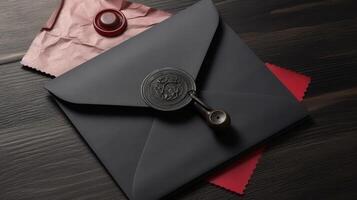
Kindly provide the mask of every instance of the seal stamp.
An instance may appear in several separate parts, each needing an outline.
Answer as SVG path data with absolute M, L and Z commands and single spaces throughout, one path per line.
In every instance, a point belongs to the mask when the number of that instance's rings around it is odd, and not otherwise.
M 146 76 L 141 86 L 141 91 L 142 97 L 146 104 L 153 108 L 163 111 L 170 111 L 177 110 L 185 106 L 191 102 L 191 97 L 188 95 L 190 91 L 195 91 L 196 89 L 195 83 L 193 78 L 186 72 L 182 70 L 174 68 L 161 68 L 163 69 L 156 70 Z
M 210 126 L 214 128 L 224 128 L 230 125 L 230 118 L 229 114 L 222 110 L 213 109 L 197 97 L 196 92 L 196 87 L 194 79 L 191 75 L 181 69 L 173 68 L 162 68 L 152 72 L 146 76 L 141 85 L 141 94 L 143 99 L 147 105 L 155 109 L 163 111 L 172 111 L 180 109 L 187 105 L 193 101 L 193 104 L 205 119 Z

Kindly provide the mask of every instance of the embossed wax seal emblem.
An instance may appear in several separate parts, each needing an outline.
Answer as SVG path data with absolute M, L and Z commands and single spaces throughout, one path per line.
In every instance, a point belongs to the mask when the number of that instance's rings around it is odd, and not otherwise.
M 229 126 L 230 122 L 230 117 L 225 111 L 213 109 L 207 105 L 196 96 L 196 87 L 194 79 L 191 75 L 184 71 L 180 69 L 174 68 L 161 68 L 163 69 L 156 70 L 147 75 L 143 81 L 141 87 L 141 91 L 142 97 L 146 104 L 151 107 L 158 110 L 165 111 L 172 111 L 180 109 L 192 102 L 195 106 L 200 112 L 206 120 L 210 126 L 217 128 Z
M 185 106 L 191 102 L 191 98 L 188 94 L 189 91 L 195 91 L 196 87 L 193 78 L 187 73 L 181 70 L 170 68 L 164 68 L 159 70 L 154 71 L 148 75 L 144 80 L 142 84 L 142 96 L 145 102 L 151 107 L 159 110 L 166 111 L 170 111 L 177 110 Z

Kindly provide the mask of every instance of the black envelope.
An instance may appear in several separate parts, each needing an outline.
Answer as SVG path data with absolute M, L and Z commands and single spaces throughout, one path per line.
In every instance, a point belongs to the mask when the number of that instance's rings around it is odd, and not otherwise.
M 98 157 L 127 196 L 134 200 L 150 200 L 162 198 L 189 182 L 199 177 L 273 135 L 279 133 L 284 129 L 305 117 L 307 113 L 287 90 L 268 70 L 262 61 L 246 46 L 232 29 L 222 22 L 213 3 L 209 0 L 203 0 L 179 13 L 162 23 L 95 58 L 67 73 L 49 82 L 46 86 L 64 112 Z M 231 115 L 231 127 L 219 131 L 208 126 L 205 121 L 191 104 L 176 111 L 158 111 L 148 106 L 141 96 L 141 85 L 146 76 L 156 70 L 167 67 L 179 69 L 188 73 L 196 80 L 198 96 L 210 106 L 223 109 Z

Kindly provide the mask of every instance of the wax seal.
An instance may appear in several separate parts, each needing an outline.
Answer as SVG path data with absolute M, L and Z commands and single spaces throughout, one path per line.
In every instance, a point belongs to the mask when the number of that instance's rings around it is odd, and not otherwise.
M 101 35 L 107 37 L 115 37 L 121 35 L 126 29 L 127 25 L 127 21 L 123 13 L 119 11 L 112 9 L 107 9 L 99 12 L 96 16 L 94 20 L 93 25 L 96 31 Z
M 153 71 L 153 72 L 147 75 L 142 84 L 141 91 L 143 100 L 151 107 L 163 111 L 170 111 L 177 110 L 185 106 L 191 102 L 191 98 L 188 94 L 189 91 L 194 91 L 196 88 L 193 78 L 189 74 L 184 71 L 178 69 L 170 68 L 164 68 L 162 69 Z
M 192 102 L 197 109 L 201 114 L 209 125 L 214 128 L 222 128 L 230 126 L 230 118 L 229 114 L 222 110 L 214 109 L 209 106 L 199 99 L 196 93 L 196 85 L 193 77 L 183 70 L 176 68 L 163 68 L 154 71 L 148 74 L 143 81 L 141 87 L 141 92 L 142 98 L 148 106 L 161 111 L 172 111 L 180 109 Z

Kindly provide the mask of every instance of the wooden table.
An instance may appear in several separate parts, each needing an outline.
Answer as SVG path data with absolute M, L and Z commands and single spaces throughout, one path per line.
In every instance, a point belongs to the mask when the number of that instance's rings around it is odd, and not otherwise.
M 235 29 L 248 44 L 262 59 L 311 76 L 313 80 L 304 104 L 310 112 L 313 122 L 311 126 L 278 138 L 271 142 L 260 162 L 243 198 L 206 183 L 200 184 L 174 199 L 300 199 L 357 199 L 357 0 L 216 0 L 215 2 L 224 20 Z M 125 198 L 113 181 L 61 112 L 49 98 L 43 86 L 50 78 L 30 70 L 23 69 L 19 61 L 38 31 L 58 2 L 54 0 L 9 0 L 0 2 L 0 200 L 31 200 L 78 199 L 113 200 Z M 197 0 L 140 0 L 150 6 L 174 12 L 193 4 Z

